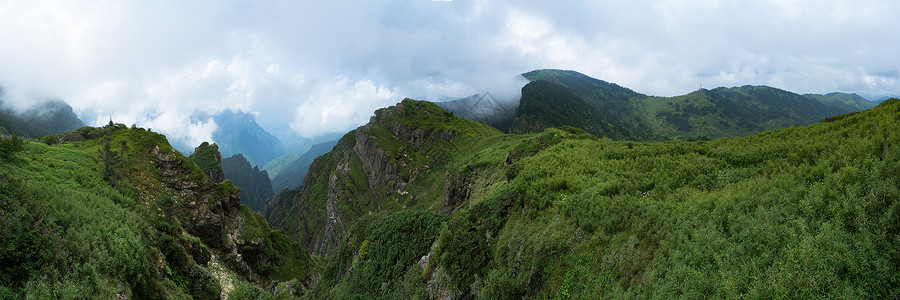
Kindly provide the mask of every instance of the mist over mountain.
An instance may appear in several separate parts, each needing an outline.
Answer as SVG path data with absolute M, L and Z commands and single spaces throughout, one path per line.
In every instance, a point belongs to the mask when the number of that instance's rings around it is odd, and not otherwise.
M 197 112 L 191 117 L 196 120 L 210 120 L 218 127 L 212 133 L 212 138 L 218 146 L 223 156 L 228 157 L 237 154 L 242 154 L 252 165 L 263 165 L 273 159 L 287 153 L 282 142 L 259 125 L 256 120 L 256 115 L 242 111 L 224 110 L 213 115 L 208 115 Z
M 27 137 L 40 136 L 60 133 L 76 129 L 86 125 L 73 111 L 72 107 L 62 100 L 56 99 L 49 99 L 41 100 L 22 111 L 18 111 L 15 109 L 6 105 L 4 101 L 5 95 L 3 89 L 0 89 L 0 134 L 16 134 Z
M 508 101 L 502 102 L 498 100 L 489 92 L 480 93 L 468 97 L 444 102 L 434 102 L 439 106 L 453 113 L 459 117 L 484 123 L 507 133 L 512 123 L 516 108 L 519 104 L 518 101 Z
M 266 164 L 263 169 L 270 173 L 272 190 L 279 191 L 285 188 L 295 189 L 301 185 L 305 178 L 311 163 L 318 157 L 330 151 L 336 144 L 339 140 L 335 140 L 313 145 L 306 149 L 277 158 Z

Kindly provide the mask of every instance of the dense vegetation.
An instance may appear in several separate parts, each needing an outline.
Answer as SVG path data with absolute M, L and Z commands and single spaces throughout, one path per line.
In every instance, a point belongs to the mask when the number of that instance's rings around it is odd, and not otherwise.
M 216 182 L 220 182 L 224 180 L 224 173 L 221 161 L 221 155 L 216 144 L 209 144 L 208 142 L 204 142 L 195 148 L 193 153 L 189 157 L 200 169 L 205 174 L 211 179 Z
M 0 163 L 0 276 L 0 298 L 50 299 L 55 298 L 189 298 L 214 299 L 251 288 L 269 290 L 272 281 L 306 281 L 312 264 L 305 249 L 276 230 L 271 230 L 260 215 L 238 205 L 234 187 L 227 181 L 220 184 L 212 183 L 192 161 L 174 151 L 163 136 L 141 129 L 128 129 L 119 123 L 99 128 L 86 127 L 44 139 L 51 145 L 34 142 L 24 142 Z
M 842 109 L 848 111 L 857 111 L 869 109 L 876 107 L 877 103 L 869 101 L 858 95 L 845 93 L 834 92 L 823 95 L 813 94 L 804 94 L 804 96 L 814 99 L 824 104 Z
M 244 158 L 242 154 L 237 154 L 222 160 L 221 167 L 224 171 L 224 178 L 231 181 L 234 185 L 240 188 L 241 205 L 242 204 L 257 212 L 262 212 L 268 200 L 273 198 L 274 194 L 272 188 L 272 184 L 266 171 L 260 171 L 258 166 L 251 166 L 249 162 Z
M 637 93 L 614 84 L 595 79 L 573 71 L 549 70 L 536 70 L 522 75 L 533 81 L 523 88 L 521 102 L 516 111 L 515 119 L 511 132 L 539 132 L 548 127 L 571 126 L 584 129 L 599 137 L 606 137 L 616 140 L 650 141 L 689 140 L 744 136 L 763 131 L 784 128 L 794 125 L 809 125 L 827 117 L 873 107 L 874 103 L 869 102 L 854 94 L 801 95 L 765 86 L 746 86 L 731 88 L 702 89 L 685 95 L 673 97 L 653 97 Z
M 829 118 L 825 122 L 806 127 L 796 126 L 740 138 L 723 138 L 710 141 L 620 142 L 598 137 L 576 128 L 548 129 L 538 135 L 506 135 L 485 131 L 479 139 L 440 141 L 430 147 L 450 150 L 433 169 L 418 175 L 421 181 L 439 171 L 444 187 L 440 197 L 424 198 L 406 209 L 393 204 L 405 190 L 413 198 L 431 193 L 409 185 L 385 199 L 362 193 L 349 202 L 334 202 L 337 207 L 365 202 L 373 217 L 358 217 L 342 224 L 346 233 L 325 258 L 322 280 L 309 296 L 339 298 L 532 298 L 895 298 L 900 296 L 900 184 L 900 135 L 900 100 L 892 99 L 871 110 Z M 355 148 L 339 146 L 311 166 L 319 181 L 306 181 L 303 189 L 284 193 L 297 208 L 315 207 L 305 193 L 314 189 L 323 195 L 346 193 L 356 188 L 377 189 L 362 164 L 344 166 L 360 183 L 354 187 L 334 184 L 336 160 Z M 394 242 L 393 248 L 415 250 L 407 255 L 373 255 L 372 244 L 389 238 L 373 233 L 391 223 L 414 227 L 423 222 L 442 224 L 427 252 L 419 249 L 431 239 L 431 230 L 413 241 Z M 408 100 L 386 112 L 418 108 L 422 113 L 373 119 L 365 131 L 398 121 L 428 129 L 433 124 L 454 124 L 449 117 L 435 123 L 437 113 L 423 103 Z M 384 150 L 404 147 L 402 134 L 377 140 Z M 409 219 L 430 214 L 420 210 L 449 213 L 449 217 Z M 406 152 L 410 165 L 425 157 Z M 326 225 L 302 222 L 316 212 L 294 219 L 307 226 Z
M 890 99 L 869 110 L 827 117 L 810 126 L 793 126 L 795 122 L 815 122 L 816 114 L 829 115 L 833 108 L 811 98 L 765 87 L 704 90 L 674 98 L 649 98 L 603 81 L 552 82 L 579 73 L 535 73 L 540 79 L 529 84 L 523 111 L 547 112 L 530 121 L 547 128 L 533 134 L 504 134 L 489 126 L 457 117 L 431 103 L 407 99 L 395 106 L 378 110 L 370 123 L 346 134 L 329 152 L 313 161 L 301 188 L 279 192 L 263 216 L 242 205 L 231 179 L 215 184 L 200 165 L 214 165 L 216 150 L 208 144 L 192 160 L 175 152 L 162 135 L 116 123 L 98 129 L 89 127 L 39 138 L 42 143 L 0 136 L 0 257 L 0 298 L 63 298 L 87 295 L 100 298 L 365 298 L 542 299 L 673 298 L 900 298 L 900 134 L 900 99 Z M 625 109 L 579 101 L 592 97 L 625 105 Z M 747 136 L 713 139 L 697 138 L 749 134 L 769 127 L 788 127 Z M 641 142 L 663 137 L 696 141 Z M 251 164 L 235 156 L 241 170 Z M 846 104 L 842 95 L 825 95 Z M 561 120 L 582 127 L 560 126 Z

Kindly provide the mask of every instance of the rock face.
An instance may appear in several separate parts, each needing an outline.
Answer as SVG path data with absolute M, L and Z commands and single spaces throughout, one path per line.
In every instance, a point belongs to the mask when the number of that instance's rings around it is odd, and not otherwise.
M 272 185 L 267 171 L 260 171 L 258 166 L 252 166 L 242 154 L 237 154 L 222 160 L 222 168 L 226 179 L 230 180 L 235 185 L 241 188 L 240 202 L 255 211 L 260 212 L 264 210 L 267 201 L 273 197 Z
M 273 245 L 278 238 L 269 232 L 261 217 L 240 204 L 240 191 L 228 181 L 218 184 L 205 176 L 201 176 L 196 168 L 172 149 L 163 150 L 158 145 L 149 152 L 154 158 L 154 164 L 159 171 L 164 191 L 173 198 L 174 205 L 167 213 L 175 216 L 187 233 L 198 238 L 209 247 L 209 251 L 188 251 L 198 263 L 207 263 L 213 258 L 221 262 L 241 276 L 262 286 L 267 286 L 272 279 L 273 268 L 281 262 L 283 255 Z M 303 249 L 281 249 L 302 255 Z
M 212 249 L 218 250 L 221 256 L 231 268 L 243 276 L 250 278 L 255 281 L 262 281 L 261 277 L 241 256 L 238 250 L 240 246 L 246 245 L 253 242 L 240 239 L 242 227 L 240 215 L 240 199 L 238 191 L 228 184 L 232 188 L 224 190 L 220 189 L 209 179 L 205 177 L 199 180 L 190 180 L 191 171 L 173 151 L 168 153 L 163 151 L 157 146 L 151 151 L 157 158 L 156 165 L 160 172 L 164 183 L 175 192 L 175 201 L 181 205 L 180 220 L 185 229 L 192 235 L 197 236 Z M 252 249 L 244 249 L 244 252 L 252 252 Z
M 452 141 L 461 134 L 449 122 L 472 122 L 457 118 L 432 103 L 407 99 L 395 106 L 378 110 L 368 124 L 346 134 L 337 144 L 332 151 L 316 159 L 312 164 L 299 191 L 284 191 L 277 195 L 265 213 L 266 219 L 274 226 L 282 228 L 287 234 L 308 247 L 313 254 L 324 254 L 337 246 L 350 224 L 362 215 L 405 208 L 416 197 L 422 198 L 416 191 L 412 194 L 407 190 L 446 151 Z M 444 190 L 438 190 L 433 193 L 438 196 L 436 205 L 440 205 L 440 195 Z M 457 201 L 461 197 L 455 194 L 450 197 Z

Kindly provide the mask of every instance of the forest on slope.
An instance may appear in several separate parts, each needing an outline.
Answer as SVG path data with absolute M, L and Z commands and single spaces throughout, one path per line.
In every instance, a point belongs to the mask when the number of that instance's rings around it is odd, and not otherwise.
M 306 295 L 312 298 L 537 298 L 584 299 L 626 297 L 653 298 L 782 298 L 892 298 L 900 296 L 900 235 L 900 184 L 900 136 L 900 100 L 891 99 L 871 110 L 828 118 L 821 123 L 775 130 L 740 138 L 723 138 L 710 141 L 629 142 L 599 138 L 575 127 L 549 128 L 538 134 L 505 135 L 479 123 L 462 123 L 430 103 L 408 100 L 377 113 L 373 122 L 347 135 L 332 152 L 314 162 L 303 188 L 276 196 L 285 210 L 267 211 L 267 219 L 325 258 L 319 283 Z M 395 170 L 399 184 L 384 179 L 374 170 Z M 431 149 L 449 153 L 436 159 Z M 418 145 L 418 136 L 433 142 Z M 426 181 L 432 189 L 417 187 Z M 450 139 L 427 139 L 446 135 Z

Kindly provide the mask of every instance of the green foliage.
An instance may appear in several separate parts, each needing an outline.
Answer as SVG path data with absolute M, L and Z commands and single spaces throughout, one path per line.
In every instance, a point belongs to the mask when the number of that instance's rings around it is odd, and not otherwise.
M 10 138 L 0 137 L 0 158 L 6 159 L 13 155 L 14 153 L 22 151 L 24 148 L 24 141 L 19 138 L 17 134 L 13 134 Z
M 550 70 L 538 70 L 522 74 L 532 81 L 523 88 L 521 102 L 512 128 L 514 132 L 539 132 L 548 127 L 571 126 L 583 129 L 599 137 L 606 137 L 616 140 L 656 141 L 675 140 L 696 140 L 712 138 L 746 136 L 758 132 L 814 123 L 824 118 L 872 107 L 871 103 L 858 96 L 845 94 L 811 95 L 801 95 L 765 86 L 746 86 L 730 88 L 702 89 L 685 95 L 673 97 L 651 97 L 572 71 Z
M 215 225 L 198 230 L 181 222 L 197 222 L 188 205 L 200 205 L 193 208 L 219 215 L 216 221 L 241 231 L 268 246 L 259 264 L 250 267 L 265 280 L 307 280 L 311 263 L 305 248 L 289 240 L 279 231 L 271 231 L 261 216 L 247 209 L 244 216 L 232 216 L 223 211 L 221 200 L 237 190 L 228 182 L 216 185 L 201 181 L 202 173 L 191 161 L 171 149 L 164 136 L 136 128 L 128 129 L 119 123 L 99 128 L 84 127 L 72 132 L 64 133 L 53 139 L 62 144 L 25 143 L 14 160 L 0 160 L 0 237 L 4 242 L 0 244 L 0 296 L 18 298 L 64 298 L 80 295 L 101 298 L 128 297 L 142 299 L 192 298 L 219 299 L 221 290 L 218 281 L 207 267 L 214 253 L 221 260 L 223 249 L 207 246 L 208 239 L 194 237 L 216 229 Z M 208 199 L 186 199 L 185 193 L 177 191 L 165 180 L 175 180 L 209 195 Z M 164 161 L 181 169 L 163 178 L 159 165 Z M 249 262 L 256 262 L 251 252 L 239 247 L 238 252 Z
M 422 292 L 414 286 L 423 287 L 417 263 L 421 256 L 426 255 L 438 233 L 445 216 L 418 210 L 405 210 L 383 218 L 365 219 L 358 221 L 348 237 L 332 256 L 316 293 L 323 296 L 330 294 L 332 298 L 363 298 L 367 299 L 382 298 L 386 299 L 407 298 L 417 291 Z
M 455 298 L 510 299 L 703 298 L 894 298 L 900 296 L 900 202 L 900 137 L 893 133 L 900 131 L 900 100 L 890 100 L 871 110 L 841 116 L 809 127 L 795 126 L 745 137 L 685 142 L 620 142 L 596 138 L 572 128 L 548 129 L 539 134 L 489 136 L 448 153 L 441 177 L 433 182 L 464 185 L 468 197 L 458 204 L 449 220 L 443 221 L 428 254 L 431 259 L 425 268 L 379 260 L 378 226 L 404 210 L 389 207 L 372 217 L 356 218 L 341 244 L 326 258 L 322 279 L 310 297 L 353 298 L 391 297 L 400 298 L 449 296 Z M 746 87 L 733 90 L 714 91 L 738 99 L 769 91 L 763 88 Z M 397 247 L 412 246 L 396 240 Z M 419 180 L 432 180 L 426 172 Z
M 17 134 L 22 136 L 31 137 L 41 136 L 59 133 L 76 129 L 85 125 L 76 115 L 69 105 L 59 100 L 47 100 L 37 104 L 23 112 L 15 112 L 10 109 L 3 107 L 2 101 L 0 101 L 0 134 Z M 0 93 L 4 92 L 0 89 Z
M 190 158 L 200 169 L 205 174 L 223 174 L 223 170 L 220 164 L 220 155 L 218 151 L 218 146 L 215 144 L 210 145 L 208 142 L 204 142 L 198 146 L 190 156 Z

